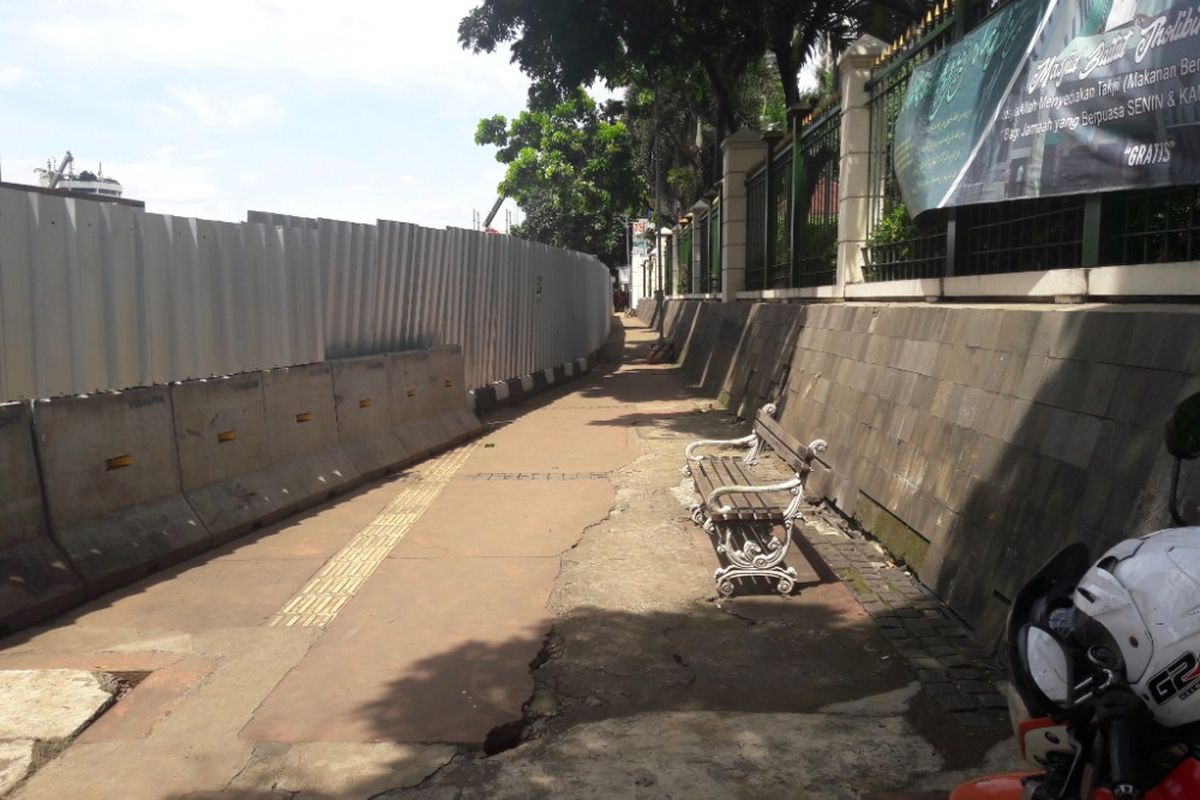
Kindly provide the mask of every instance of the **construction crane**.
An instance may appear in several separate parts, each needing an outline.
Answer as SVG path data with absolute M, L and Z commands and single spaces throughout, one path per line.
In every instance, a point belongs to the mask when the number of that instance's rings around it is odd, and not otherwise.
M 494 219 L 506 197 L 501 194 L 496 200 L 490 211 L 487 215 L 482 225 L 483 230 L 488 229 Z
M 58 184 L 62 179 L 68 167 L 73 161 L 73 155 L 68 149 L 56 172 L 49 181 L 48 188 L 52 189 L 56 188 Z

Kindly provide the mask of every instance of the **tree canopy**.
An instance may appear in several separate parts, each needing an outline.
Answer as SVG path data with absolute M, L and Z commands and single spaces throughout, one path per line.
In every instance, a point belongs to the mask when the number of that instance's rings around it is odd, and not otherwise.
M 583 90 L 577 90 L 563 101 L 546 108 L 524 111 L 511 121 L 499 115 L 479 121 L 475 139 L 477 144 L 497 146 L 496 159 L 508 167 L 499 192 L 515 200 L 526 213 L 525 220 L 512 231 L 517 235 L 594 254 L 610 264 L 624 263 L 624 221 L 629 210 L 645 207 L 648 192 L 634 155 L 634 142 L 625 123 L 619 119 L 619 103 L 600 108 Z
M 476 52 L 490 52 L 507 43 L 513 60 L 532 80 L 527 111 L 510 122 L 501 117 L 481 122 L 477 142 L 499 146 L 498 159 L 510 166 L 501 190 L 514 197 L 522 191 L 532 206 L 517 198 L 529 213 L 521 233 L 586 250 L 599 234 L 586 235 L 587 223 L 574 217 L 585 208 L 605 210 L 600 226 L 645 207 L 645 194 L 667 196 L 669 213 L 685 210 L 716 179 L 717 143 L 740 126 L 782 126 L 788 108 L 804 100 L 797 81 L 801 67 L 816 56 L 837 52 L 864 29 L 885 33 L 886 26 L 924 14 L 930 0 L 690 0 L 483 0 L 459 23 L 459 43 Z M 624 90 L 625 103 L 597 110 L 580 90 L 598 82 Z M 598 171 L 613 168 L 616 181 L 639 177 L 623 191 Z

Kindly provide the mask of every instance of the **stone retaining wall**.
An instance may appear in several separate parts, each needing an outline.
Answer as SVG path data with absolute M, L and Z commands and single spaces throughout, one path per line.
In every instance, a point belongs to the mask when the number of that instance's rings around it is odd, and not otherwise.
M 1177 400 L 1200 389 L 1200 309 L 1181 306 L 983 306 L 903 304 L 732 304 L 668 301 L 665 323 L 687 378 L 743 417 L 768 401 L 780 402 L 783 424 L 801 439 L 828 438 L 830 470 L 810 484 L 876 535 L 973 627 L 981 643 L 995 643 L 1011 598 L 1031 572 L 1066 542 L 1086 540 L 1096 555 L 1121 538 L 1166 527 L 1172 461 L 1162 445 L 1162 426 Z M 1200 521 L 1200 467 L 1184 467 L 1185 516 Z M 649 321 L 654 305 L 643 300 L 640 316 Z

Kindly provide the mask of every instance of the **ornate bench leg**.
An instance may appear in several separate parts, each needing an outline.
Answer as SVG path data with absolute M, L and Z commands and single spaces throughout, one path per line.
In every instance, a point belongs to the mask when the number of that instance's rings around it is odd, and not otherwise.
M 790 547 L 795 519 L 802 518 L 798 511 L 800 489 L 793 489 L 794 499 L 783 522 L 784 534 L 781 540 L 769 534 L 765 546 L 751 537 L 743 537 L 740 549 L 734 539 L 734 523 L 723 526 L 717 530 L 718 550 L 729 561 L 729 565 L 716 570 L 714 576 L 718 591 L 725 596 L 731 595 L 735 588 L 735 580 L 740 578 L 761 577 L 776 581 L 776 587 L 781 595 L 789 595 L 794 588 L 797 575 L 795 569 L 783 563 Z

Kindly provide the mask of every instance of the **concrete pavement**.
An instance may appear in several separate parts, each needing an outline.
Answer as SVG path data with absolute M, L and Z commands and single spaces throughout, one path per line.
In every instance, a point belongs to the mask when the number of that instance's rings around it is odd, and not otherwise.
M 1007 761 L 1000 715 L 946 716 L 846 585 L 802 557 L 793 557 L 804 591 L 789 599 L 753 595 L 718 603 L 711 578 L 716 559 L 707 538 L 686 518 L 678 470 L 682 446 L 691 438 L 737 435 L 740 429 L 681 383 L 674 369 L 643 363 L 652 335 L 635 322 L 611 343 L 622 365 L 593 373 L 525 404 L 492 415 L 484 438 L 101 599 L 36 629 L 0 641 L 0 670 L 82 669 L 118 676 L 130 687 L 109 710 L 32 774 L 12 795 L 18 798 L 372 797 L 754 797 L 761 796 L 862 797 L 871 791 L 949 785 L 947 770 L 976 770 L 984 759 Z M 813 536 L 840 536 L 830 525 Z

